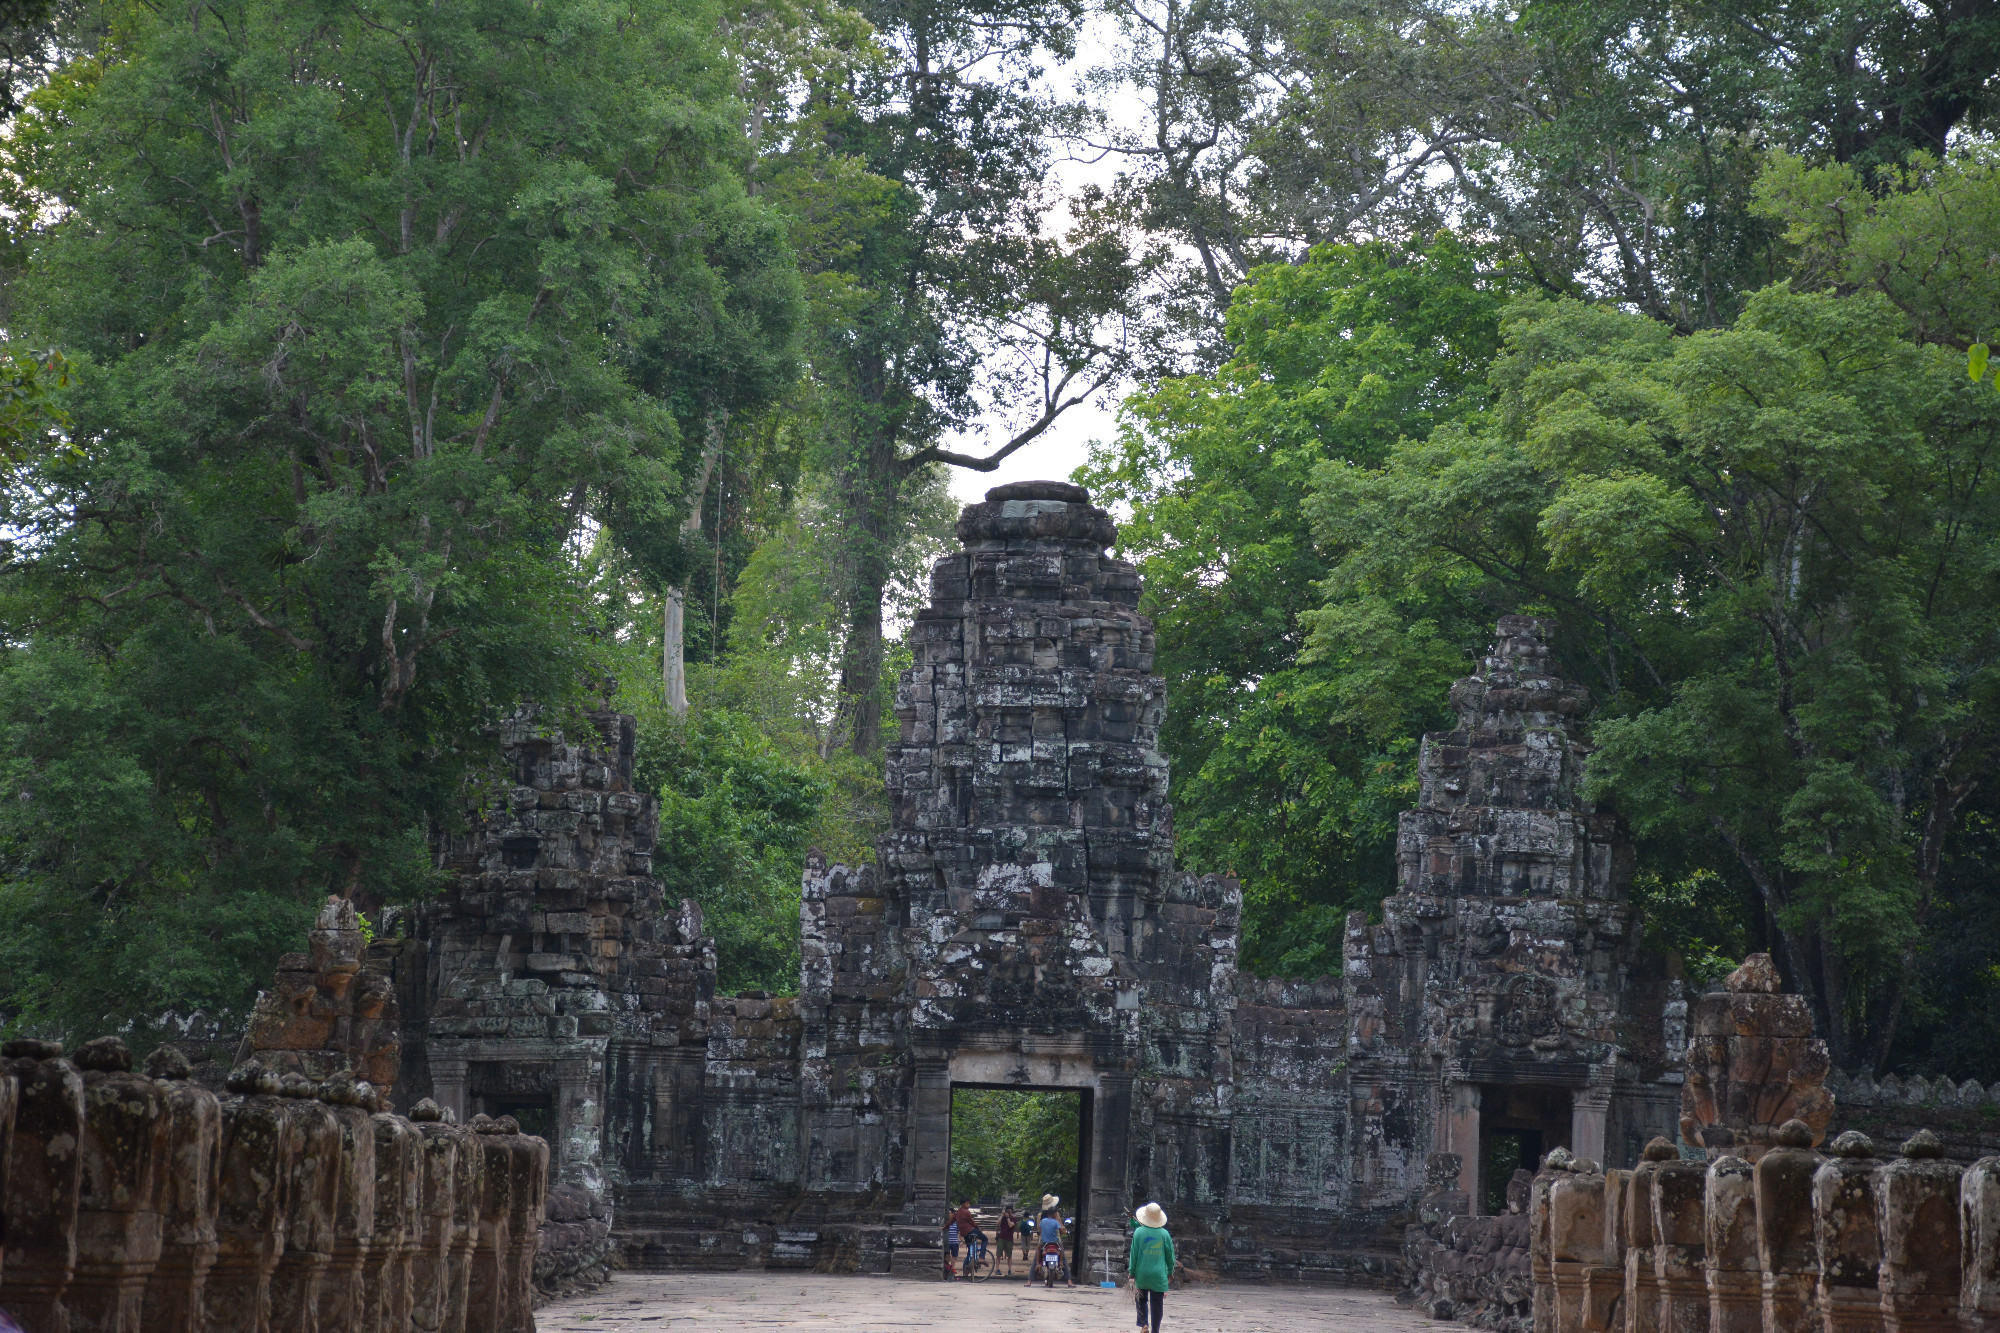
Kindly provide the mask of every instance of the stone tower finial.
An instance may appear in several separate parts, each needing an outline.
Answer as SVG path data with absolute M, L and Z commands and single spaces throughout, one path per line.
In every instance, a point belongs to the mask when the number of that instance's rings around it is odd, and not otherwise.
M 1494 645 L 1472 675 L 1455 683 L 1450 696 L 1463 730 L 1470 733 L 1503 733 L 1539 730 L 1563 730 L 1589 710 L 1589 690 L 1554 673 L 1547 641 L 1554 624 L 1536 617 L 1512 615 L 1499 618 Z
M 879 859 L 891 892 L 926 940 L 951 941 L 934 960 L 920 947 L 912 971 L 938 997 L 922 1016 L 942 1023 L 949 996 L 971 1002 L 983 979 L 1036 971 L 1093 978 L 1080 988 L 1000 986 L 991 1000 L 1000 1009 L 1075 1010 L 1060 1020 L 1073 1028 L 1085 1023 L 1083 990 L 1111 988 L 1109 960 L 1043 957 L 1044 941 L 1096 939 L 1100 928 L 1127 947 L 1144 914 L 1139 901 L 1155 894 L 1172 861 L 1166 763 L 1157 745 L 1165 685 L 1153 672 L 1153 628 L 1136 610 L 1140 583 L 1134 566 L 1105 554 L 1116 526 L 1080 485 L 1036 480 L 1000 486 L 962 511 L 956 530 L 965 547 L 934 564 L 930 600 L 910 629 L 914 663 L 900 681 L 895 708 L 902 730 L 886 756 L 894 816 Z

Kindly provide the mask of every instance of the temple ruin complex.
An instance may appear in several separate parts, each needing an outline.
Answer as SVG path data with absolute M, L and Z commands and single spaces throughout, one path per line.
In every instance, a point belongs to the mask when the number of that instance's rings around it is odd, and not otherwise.
M 1232 880 L 1177 871 L 1160 726 L 1167 705 L 1134 567 L 1107 554 L 1114 525 L 1078 486 L 1047 482 L 998 487 L 959 518 L 961 549 L 937 562 L 896 698 L 900 734 L 886 756 L 893 819 L 872 866 L 805 864 L 798 995 L 716 995 L 716 952 L 693 903 L 667 904 L 652 873 L 658 810 L 634 785 L 634 719 L 598 712 L 580 737 L 524 713 L 501 736 L 505 767 L 468 834 L 443 847 L 451 891 L 368 932 L 348 900 L 330 899 L 302 953 L 285 955 L 238 1042 L 199 1072 L 170 1044 L 138 1068 L 121 1041 L 13 1041 L 0 1054 L 0 1303 L 28 1328 L 526 1331 L 537 1295 L 602 1281 L 610 1268 L 784 1268 L 936 1275 L 954 1087 L 1052 1089 L 1079 1094 L 1078 1274 L 1115 1278 L 1132 1205 L 1167 1201 L 1184 1258 L 1224 1275 L 1403 1287 L 1429 1313 L 1511 1333 L 1916 1333 L 2000 1325 L 2000 1086 L 1843 1076 L 1762 954 L 1702 994 L 1641 943 L 1622 828 L 1580 796 L 1586 693 L 1553 670 L 1542 621 L 1502 616 L 1491 649 L 1450 692 L 1458 725 L 1422 739 L 1417 807 L 1401 814 L 1394 893 L 1346 922 L 1341 978 L 1258 979 L 1236 965 L 1241 892 Z
M 1075 1204 L 1086 1271 L 1116 1239 L 1135 1200 L 1172 1199 L 1183 1244 L 1225 1273 L 1393 1284 L 1401 1280 L 1403 1231 L 1449 1153 L 1466 1213 L 1492 1212 L 1511 1172 L 1558 1146 L 1627 1164 L 1677 1122 L 1687 1000 L 1658 957 L 1642 952 L 1627 894 L 1633 859 L 1616 821 L 1580 798 L 1582 689 L 1554 674 L 1539 621 L 1503 617 L 1492 650 L 1452 692 L 1458 728 L 1424 738 L 1419 806 L 1401 817 L 1397 881 L 1376 925 L 1360 912 L 1347 922 L 1344 977 L 1313 982 L 1257 979 L 1236 967 L 1240 892 L 1232 880 L 1177 871 L 1160 726 L 1167 704 L 1135 567 L 1108 554 L 1115 526 L 1079 486 L 1044 481 L 998 487 L 959 517 L 961 549 L 936 562 L 895 700 L 900 733 L 886 754 L 893 821 L 872 866 L 806 865 L 798 996 L 715 995 L 713 950 L 692 904 L 663 905 L 650 874 L 655 812 L 632 788 L 632 720 L 605 713 L 582 744 L 523 722 L 505 737 L 510 780 L 471 837 L 447 849 L 457 884 L 447 901 L 413 915 L 395 970 L 404 1028 L 402 1096 L 429 1096 L 461 1117 L 507 1114 L 551 1138 L 558 1181 L 587 1197 L 630 1266 L 815 1266 L 868 1271 L 929 1271 L 946 1192 L 951 1089 L 971 1085 L 1080 1092 L 1087 1188 Z

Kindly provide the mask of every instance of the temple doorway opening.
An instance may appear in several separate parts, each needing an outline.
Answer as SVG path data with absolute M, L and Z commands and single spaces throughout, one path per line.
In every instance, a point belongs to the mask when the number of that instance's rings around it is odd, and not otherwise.
M 952 1086 L 949 1164 L 949 1202 L 970 1198 L 983 1212 L 996 1212 L 1005 1203 L 1013 1203 L 1025 1229 L 1031 1228 L 1043 1195 L 1055 1195 L 1071 1241 L 1070 1270 L 1079 1278 L 1090 1271 L 1082 1240 L 1088 1227 L 1086 1182 L 1090 1179 L 1093 1094 L 1089 1088 L 1030 1087 L 956 1082 Z
M 1487 1085 L 1481 1089 L 1480 1104 L 1481 1131 L 1478 1212 L 1496 1214 L 1507 1212 L 1506 1189 L 1516 1170 L 1535 1171 L 1544 1154 L 1557 1147 L 1570 1147 L 1573 1093 L 1568 1088 L 1513 1085 Z

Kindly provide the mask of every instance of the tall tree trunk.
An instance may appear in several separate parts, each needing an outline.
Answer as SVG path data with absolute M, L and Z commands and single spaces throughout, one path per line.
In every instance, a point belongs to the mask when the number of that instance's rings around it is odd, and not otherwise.
M 1978 785 L 1979 764 L 1961 772 L 1957 763 L 1966 750 L 1984 741 L 1984 727 L 1975 727 L 1951 740 L 1931 776 L 1931 798 L 1925 812 L 1915 865 L 1915 899 L 1911 934 L 1902 949 L 1898 966 L 1888 979 L 1889 995 L 1884 1014 L 1876 1025 L 1870 1062 L 1877 1075 L 1887 1071 L 1906 998 L 1916 972 L 1923 931 L 1935 900 L 1944 847 L 1962 806 Z
M 672 711 L 677 716 L 685 715 L 688 705 L 686 686 L 684 648 L 684 588 L 677 586 L 667 590 L 663 616 L 663 681 L 667 700 Z
M 851 749 L 858 755 L 871 755 L 880 749 L 882 717 L 880 689 L 884 652 L 881 598 L 879 590 L 873 598 L 857 597 L 850 619 L 849 633 L 843 663 L 841 686 L 852 722 Z
M 867 450 L 864 463 L 842 480 L 850 569 L 847 641 L 842 656 L 840 684 L 841 706 L 851 725 L 850 749 L 858 755 L 875 755 L 882 745 L 882 706 L 880 693 L 884 656 L 884 601 L 894 546 L 900 537 L 901 497 L 909 469 L 896 457 L 894 436 L 886 431 Z
M 663 682 L 669 707 L 676 716 L 684 716 L 688 707 L 685 666 L 685 585 L 668 589 L 663 614 Z M 683 539 L 699 533 L 702 522 L 702 504 L 721 451 L 729 412 L 725 409 L 710 416 L 697 482 L 690 495 L 689 512 L 681 527 Z

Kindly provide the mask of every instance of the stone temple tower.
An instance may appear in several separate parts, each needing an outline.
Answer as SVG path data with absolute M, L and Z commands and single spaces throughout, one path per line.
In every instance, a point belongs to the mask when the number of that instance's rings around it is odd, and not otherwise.
M 1136 610 L 1140 585 L 1134 566 L 1105 554 L 1114 526 L 1081 487 L 1059 481 L 1000 486 L 962 512 L 957 529 L 965 550 L 936 562 L 931 598 L 911 629 L 914 664 L 903 676 L 895 705 L 903 736 L 887 753 L 894 828 L 880 851 L 886 886 L 913 927 L 913 1029 L 942 1029 L 968 1022 L 1050 1032 L 1103 1028 L 1115 1011 L 1119 971 L 1128 983 L 1134 931 L 1144 932 L 1143 907 L 1173 864 L 1165 761 L 1157 747 L 1165 687 L 1153 674 L 1153 628 Z
M 1202 1180 L 1174 1197 L 1220 1199 L 1228 1164 L 1218 1085 L 1226 1081 L 1239 895 L 1233 883 L 1174 873 L 1166 763 L 1156 744 L 1165 702 L 1133 565 L 1106 554 L 1115 527 L 1081 487 L 1054 481 L 1000 486 L 960 515 L 962 549 L 935 563 L 930 600 L 909 631 L 915 659 L 896 692 L 900 735 L 887 754 L 892 823 L 872 868 L 809 866 L 804 887 L 802 1112 L 807 1130 L 805 1186 L 829 1204 L 840 1197 L 894 1198 L 912 1224 L 927 1224 L 945 1199 L 951 1088 L 969 1085 L 1076 1090 L 1085 1115 L 1085 1197 L 1066 1202 L 1111 1241 L 1156 1158 L 1168 1173 Z M 1134 1147 L 1134 1135 L 1162 1136 L 1162 1152 Z
M 1617 819 L 1585 800 L 1578 789 L 1588 748 L 1571 734 L 1590 704 L 1587 691 L 1553 672 L 1545 622 L 1516 614 L 1500 618 L 1493 648 L 1450 693 L 1459 725 L 1422 739 L 1419 804 L 1399 818 L 1397 893 L 1383 902 L 1381 925 L 1351 919 L 1345 953 L 1356 1104 L 1373 1106 L 1378 1124 L 1427 1122 L 1436 1151 L 1457 1155 L 1459 1184 L 1475 1211 L 1505 1184 L 1507 1173 L 1559 1145 L 1598 1162 L 1634 1157 L 1641 1137 L 1673 1124 L 1678 1087 L 1663 1084 L 1666 981 L 1638 945 L 1636 914 L 1628 900 L 1634 853 Z M 1426 1135 L 1402 1134 L 1414 1151 Z

